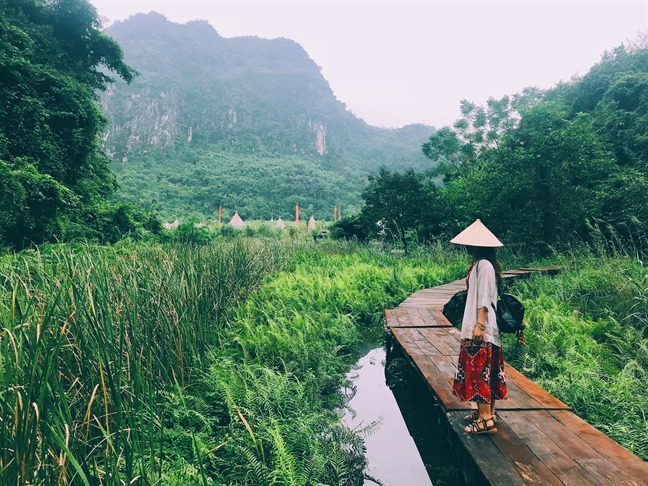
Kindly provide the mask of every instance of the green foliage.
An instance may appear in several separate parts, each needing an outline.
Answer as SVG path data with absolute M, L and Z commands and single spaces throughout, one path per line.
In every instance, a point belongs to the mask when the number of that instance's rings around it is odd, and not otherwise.
M 331 226 L 331 237 L 338 239 L 355 239 L 356 241 L 365 242 L 372 238 L 376 237 L 377 233 L 379 229 L 376 227 L 375 222 L 371 222 L 364 218 L 359 214 L 355 214 L 350 216 L 346 216 L 333 223 Z
M 480 168 L 490 149 L 496 148 L 502 136 L 514 127 L 517 114 L 513 107 L 522 104 L 523 97 L 518 96 L 513 102 L 506 96 L 499 100 L 490 98 L 487 102 L 487 108 L 478 106 L 466 100 L 461 100 L 461 109 L 462 117 L 454 123 L 453 128 L 444 127 L 432 134 L 427 142 L 422 145 L 422 152 L 431 160 L 440 160 L 439 165 L 430 172 L 434 175 L 443 174 L 445 183 L 457 177 L 468 177 Z M 527 99 L 533 96 L 528 93 L 523 96 Z
M 254 290 L 282 257 L 280 248 L 256 245 L 252 242 L 235 241 L 225 245 L 164 247 L 138 246 L 51 248 L 4 258 L 0 263 L 0 389 L 0 409 L 3 419 L 0 425 L 0 471 L 6 484 L 75 484 L 82 477 L 88 478 L 84 483 L 123 484 L 139 476 L 152 479 L 159 474 L 157 452 L 163 440 L 160 409 L 165 402 L 163 393 L 180 383 L 183 387 L 194 380 L 194 375 L 208 368 L 210 348 L 217 343 L 218 330 L 238 303 Z
M 11 166 L 0 159 L 0 206 L 2 214 L 0 218 L 0 245 L 19 247 L 32 242 L 41 242 L 56 234 L 60 234 L 59 222 L 57 218 L 59 211 L 65 210 L 74 198 L 70 190 L 58 182 L 50 175 L 39 173 L 33 164 L 28 163 L 21 159 L 17 159 Z
M 502 149 L 493 155 L 493 163 L 483 175 L 484 199 L 492 202 L 483 210 L 493 222 L 493 230 L 507 241 L 520 241 L 530 244 L 553 244 L 559 241 L 587 237 L 587 218 L 603 217 L 601 204 L 606 198 L 606 181 L 615 170 L 614 160 L 611 154 L 595 135 L 590 115 L 582 114 L 568 121 L 560 107 L 550 103 L 540 103 L 530 110 Z M 498 221 L 497 214 L 507 207 L 507 219 Z
M 402 174 L 392 173 L 382 166 L 377 176 L 369 176 L 369 183 L 362 195 L 365 202 L 361 215 L 365 220 L 377 222 L 381 234 L 390 239 L 396 239 L 402 244 L 404 251 L 408 252 L 408 240 L 427 223 L 428 228 L 436 223 L 434 188 L 426 185 L 424 177 L 411 169 Z
M 114 244 L 121 240 L 126 238 L 137 241 L 142 240 L 152 240 L 163 241 L 167 238 L 163 226 L 157 215 L 151 212 L 147 213 L 137 208 L 132 203 L 118 203 L 113 205 L 104 201 L 94 205 L 82 206 L 75 211 L 74 216 L 61 225 L 61 239 L 68 242 L 94 242 L 104 244 Z
M 208 244 L 211 240 L 211 236 L 208 228 L 198 223 L 197 218 L 191 218 L 184 223 L 179 224 L 175 232 L 175 238 L 181 243 L 204 244 Z
M 350 212 L 361 205 L 359 195 L 364 184 L 365 173 L 353 168 L 340 169 L 334 173 L 323 167 L 315 157 L 289 155 L 285 156 L 225 153 L 202 151 L 195 152 L 191 163 L 183 162 L 181 149 L 166 154 L 164 164 L 157 159 L 163 156 L 155 152 L 146 155 L 145 162 L 140 161 L 114 165 L 115 172 L 120 182 L 121 190 L 113 199 L 122 202 L 131 202 L 140 207 L 155 207 L 159 214 L 168 221 L 173 221 L 176 217 L 183 221 L 189 217 L 196 216 L 203 220 L 216 220 L 219 206 L 223 206 L 223 220 L 227 221 L 237 211 L 245 221 L 252 219 L 267 220 L 281 218 L 286 221 L 294 219 L 295 205 L 299 205 L 303 215 L 313 216 L 318 220 L 332 219 L 334 205 L 341 206 Z
M 356 238 L 363 241 L 377 237 L 387 242 L 397 242 L 407 253 L 412 242 L 423 241 L 433 236 L 443 217 L 441 209 L 438 204 L 437 190 L 427 177 L 410 169 L 404 173 L 392 172 L 382 166 L 377 176 L 368 176 L 368 184 L 362 194 L 364 205 L 359 215 L 344 218 L 332 226 L 332 236 L 336 238 Z
M 61 224 L 67 220 L 80 224 L 75 218 L 80 214 L 79 207 L 97 204 L 115 190 L 115 181 L 109 170 L 109 159 L 99 149 L 98 136 L 104 129 L 105 121 L 96 104 L 96 90 L 103 90 L 111 80 L 104 72 L 112 71 L 130 83 L 135 73 L 123 62 L 120 47 L 102 31 L 94 7 L 82 0 L 63 0 L 43 2 L 31 0 L 22 2 L 6 1 L 0 3 L 0 161 L 0 186 L 12 189 L 13 196 L 0 198 L 0 212 L 17 211 L 0 231 L 0 245 L 18 247 L 61 238 Z

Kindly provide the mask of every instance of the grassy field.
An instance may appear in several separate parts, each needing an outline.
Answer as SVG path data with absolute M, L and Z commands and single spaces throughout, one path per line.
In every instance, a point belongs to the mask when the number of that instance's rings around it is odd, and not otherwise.
M 344 428 L 336 410 L 342 405 L 345 374 L 358 357 L 363 329 L 382 325 L 383 309 L 394 307 L 414 291 L 462 277 L 468 264 L 466 255 L 442 246 L 419 248 L 407 256 L 342 242 L 238 237 L 200 246 L 178 245 L 57 246 L 0 258 L 0 476 L 3 484 L 231 484 L 360 485 L 363 480 L 362 432 Z M 558 263 L 565 269 L 557 278 L 537 277 L 514 285 L 527 305 L 530 328 L 525 349 L 506 342 L 508 360 L 570 405 L 576 412 L 645 459 L 647 454 L 645 377 L 648 364 L 645 326 L 648 309 L 648 276 L 642 261 L 627 256 L 601 257 L 582 252 L 539 263 Z M 528 263 L 521 255 L 502 254 L 506 268 Z

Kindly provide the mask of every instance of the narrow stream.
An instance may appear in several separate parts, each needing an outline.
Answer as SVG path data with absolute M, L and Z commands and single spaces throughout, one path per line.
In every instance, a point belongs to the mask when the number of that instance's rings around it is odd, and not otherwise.
M 352 390 L 346 390 L 351 397 L 343 416 L 345 423 L 353 430 L 365 430 L 361 434 L 365 440 L 367 465 L 364 486 L 380 484 L 384 486 L 440 486 L 461 484 L 460 475 L 455 466 L 456 462 L 448 445 L 443 441 L 439 421 L 446 418 L 438 416 L 441 412 L 434 404 L 434 400 L 427 386 L 407 361 L 399 354 L 399 350 L 392 351 L 388 359 L 385 345 L 376 344 L 358 361 L 348 376 L 352 384 Z

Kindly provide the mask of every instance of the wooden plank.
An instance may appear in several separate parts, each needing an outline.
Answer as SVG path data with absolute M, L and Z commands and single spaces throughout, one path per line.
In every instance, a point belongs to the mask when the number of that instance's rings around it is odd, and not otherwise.
M 511 461 L 494 442 L 491 435 L 470 435 L 464 432 L 465 422 L 463 418 L 465 411 L 446 414 L 454 436 L 462 445 L 482 472 L 489 485 L 510 485 L 514 486 L 530 484 L 562 484 L 548 481 L 544 483 L 536 482 L 529 482 L 512 466 Z M 527 448 L 527 452 L 524 458 L 525 464 L 532 464 L 534 457 Z M 532 478 L 541 476 L 533 468 L 529 468 L 530 472 L 527 477 Z M 520 449 L 520 458 L 524 452 L 524 449 Z
M 535 399 L 540 404 L 542 408 L 551 409 L 569 409 L 570 407 L 552 395 L 511 366 L 507 363 L 505 363 L 505 371 L 507 375 L 507 380 L 513 381 L 526 393 Z
M 447 326 L 452 327 L 452 323 L 448 320 L 442 312 L 441 310 L 437 309 L 431 309 L 429 311 L 436 321 L 438 325 L 443 326 Z
M 435 288 L 433 289 L 424 289 L 416 292 L 410 295 L 410 297 L 428 298 L 435 299 L 441 299 L 446 298 L 450 296 L 454 293 L 451 289 L 443 290 L 439 290 Z
M 528 275 L 533 272 L 529 270 L 515 269 L 510 269 L 512 270 L 507 270 L 500 273 L 504 277 L 512 277 Z
M 395 310 L 398 317 L 399 326 L 404 327 L 412 327 L 413 325 L 411 319 L 407 310 L 399 306 Z
M 416 340 L 416 344 L 424 355 L 433 359 L 443 355 L 428 339 Z
M 386 327 L 390 328 L 393 327 L 397 327 L 399 326 L 398 321 L 398 317 L 394 309 L 385 309 Z
M 456 396 L 452 394 L 452 383 L 447 380 L 431 359 L 418 356 L 420 357 L 413 357 L 416 365 L 425 380 L 439 399 L 445 410 L 466 410 L 470 409 L 470 402 L 461 402 Z
M 429 350 L 422 349 L 420 346 L 423 341 L 430 345 L 429 341 L 421 337 L 420 329 L 412 328 L 397 328 L 393 330 L 394 337 L 401 346 L 409 359 L 422 376 L 430 388 L 440 400 L 445 409 L 464 410 L 470 408 L 469 402 L 460 402 L 458 398 L 452 394 L 452 379 L 454 375 L 455 366 L 450 364 L 450 362 L 456 363 L 457 356 L 449 357 L 437 356 L 441 361 L 441 370 L 429 354 Z
M 541 404 L 526 393 L 515 382 L 511 380 L 509 376 L 506 376 L 509 399 L 505 400 L 501 400 L 497 402 L 497 409 L 518 410 L 534 410 L 543 408 Z M 504 369 L 506 374 L 510 368 L 509 367 Z
M 588 440 L 582 438 L 575 432 L 556 419 L 549 413 L 542 413 L 534 412 L 528 414 L 530 420 L 558 445 L 568 455 L 573 459 L 594 478 L 599 484 L 636 484 L 635 480 L 640 478 L 632 479 L 626 475 L 626 468 L 619 467 L 609 458 L 602 455 L 600 451 L 592 447 Z M 648 480 L 648 465 L 641 477 Z M 597 431 L 606 442 L 611 440 L 601 432 Z M 621 447 L 614 443 L 613 447 Z M 641 460 L 639 464 L 646 465 Z M 619 479 L 626 476 L 624 480 Z
M 441 324 L 440 325 L 427 309 L 423 308 L 407 307 L 399 307 L 387 314 L 386 314 L 388 327 L 392 328 L 401 327 L 447 327 L 446 321 Z
M 543 267 L 525 268 L 527 267 L 520 268 L 517 270 L 527 271 L 535 273 L 546 273 L 551 275 L 556 274 L 561 271 L 561 267 L 557 266 L 545 266 L 547 267 Z
M 508 459 L 513 467 L 524 480 L 526 484 L 534 484 L 541 485 L 550 484 L 561 485 L 562 483 L 551 471 L 529 448 L 506 423 L 503 419 L 499 418 L 497 425 L 497 431 L 491 438 L 493 442 L 497 447 Z
M 442 310 L 447 303 L 451 299 L 441 298 L 443 299 L 435 298 L 409 298 L 403 302 L 399 306 L 400 308 L 405 307 L 425 307 L 437 309 Z
M 454 327 L 450 327 L 448 328 L 444 328 L 447 332 L 456 337 L 457 340 L 460 340 L 461 336 L 461 332 L 456 328 Z
M 459 341 L 455 335 L 447 332 L 445 328 L 424 328 L 419 330 L 423 338 L 427 339 L 439 352 L 435 354 L 446 356 L 455 355 L 459 353 Z
M 427 323 L 422 317 L 419 312 L 418 308 L 411 308 L 409 309 L 408 310 L 408 314 L 410 318 L 411 322 L 413 326 L 421 327 L 422 326 L 430 325 L 429 318 Z
M 452 356 L 438 356 L 434 361 L 435 365 L 442 375 L 451 385 L 454 381 L 454 377 L 456 373 L 457 363 L 457 359 Z
M 415 341 L 423 339 L 419 332 L 418 328 L 406 327 L 398 327 L 392 329 L 392 333 L 397 342 L 402 346 L 404 351 L 408 351 L 412 348 L 417 348 L 411 350 L 418 353 L 418 347 Z
M 544 411 L 501 411 L 499 415 L 501 421 L 505 422 L 544 464 L 550 469 L 553 474 L 565 484 L 578 486 L 596 484 L 595 478 L 567 454 L 536 425 L 534 420 L 530 420 L 530 417 L 537 417 L 542 414 L 545 420 L 552 418 Z
M 573 413 L 565 411 L 550 411 L 549 413 L 552 417 L 586 442 L 602 456 L 608 459 L 622 468 L 624 472 L 623 477 L 635 480 L 639 480 L 639 484 L 646 484 L 648 476 L 648 463 L 644 461 L 620 445 Z

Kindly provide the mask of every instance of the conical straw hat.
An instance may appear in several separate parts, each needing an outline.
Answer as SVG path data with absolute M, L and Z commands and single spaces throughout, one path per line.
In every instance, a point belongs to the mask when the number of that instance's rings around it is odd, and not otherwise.
M 469 226 L 451 240 L 451 243 L 469 246 L 488 247 L 502 247 L 503 245 L 497 237 L 478 219 L 474 223 Z

